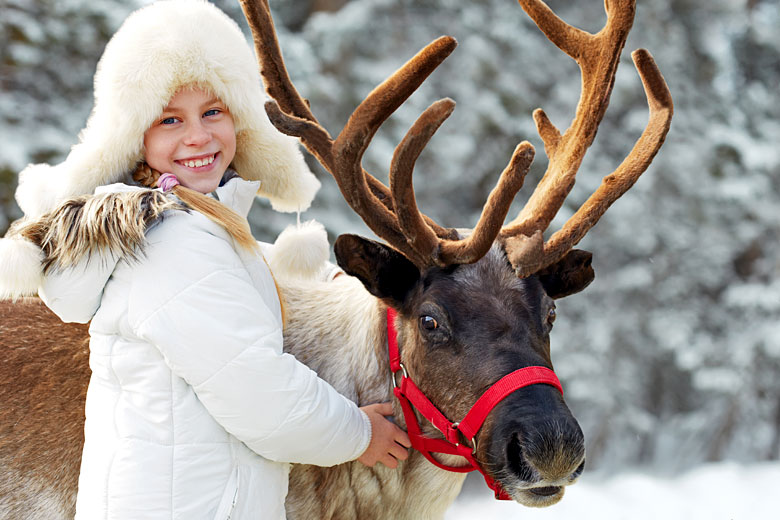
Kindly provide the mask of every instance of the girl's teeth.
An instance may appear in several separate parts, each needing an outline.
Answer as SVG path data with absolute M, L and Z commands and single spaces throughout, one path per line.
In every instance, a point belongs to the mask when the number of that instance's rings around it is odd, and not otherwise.
M 183 161 L 184 165 L 191 168 L 199 167 L 213 163 L 215 157 L 213 154 L 212 156 L 202 159 L 191 160 L 187 161 Z

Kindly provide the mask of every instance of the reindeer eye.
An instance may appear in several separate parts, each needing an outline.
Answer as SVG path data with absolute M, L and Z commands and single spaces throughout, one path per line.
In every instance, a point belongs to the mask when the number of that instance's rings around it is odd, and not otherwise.
M 433 317 L 425 315 L 420 317 L 420 324 L 423 329 L 430 331 L 434 330 L 438 328 L 438 323 Z
M 557 317 L 556 310 L 553 306 L 549 311 L 547 317 L 547 324 L 552 325 Z

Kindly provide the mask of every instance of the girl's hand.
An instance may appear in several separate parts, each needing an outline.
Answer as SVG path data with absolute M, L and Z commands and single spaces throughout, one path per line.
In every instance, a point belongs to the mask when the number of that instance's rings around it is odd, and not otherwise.
M 372 438 L 366 450 L 357 460 L 367 466 L 373 467 L 378 461 L 390 468 L 396 468 L 399 460 L 406 460 L 408 456 L 408 448 L 412 445 L 407 433 L 385 417 L 393 414 L 393 408 L 391 403 L 380 403 L 361 407 L 362 411 L 366 413 L 370 420 L 372 429 Z

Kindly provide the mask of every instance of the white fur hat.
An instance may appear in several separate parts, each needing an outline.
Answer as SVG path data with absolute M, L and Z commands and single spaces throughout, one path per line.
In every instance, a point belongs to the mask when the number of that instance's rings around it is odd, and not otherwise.
M 131 14 L 109 42 L 98 64 L 94 80 L 95 104 L 86 125 L 64 162 L 54 166 L 44 164 L 30 165 L 20 173 L 16 199 L 27 217 L 36 217 L 52 209 L 65 198 L 94 192 L 95 187 L 120 181 L 143 159 L 143 134 L 160 114 L 176 91 L 186 85 L 196 84 L 209 87 L 228 107 L 233 117 L 237 136 L 237 148 L 233 166 L 242 178 L 262 181 L 258 194 L 267 197 L 277 211 L 301 211 L 308 208 L 320 184 L 305 164 L 296 139 L 279 133 L 270 123 L 264 110 L 265 95 L 254 55 L 237 24 L 216 7 L 203 0 L 163 0 L 140 9 Z

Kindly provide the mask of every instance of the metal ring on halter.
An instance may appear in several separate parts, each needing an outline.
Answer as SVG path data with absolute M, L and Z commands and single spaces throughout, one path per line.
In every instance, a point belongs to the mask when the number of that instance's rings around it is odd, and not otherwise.
M 403 363 L 399 363 L 400 369 L 402 372 L 404 378 L 408 378 L 408 374 L 406 369 Z M 396 375 L 399 371 L 395 371 L 392 375 L 392 379 L 393 385 L 394 388 L 398 388 L 397 379 L 396 380 Z
M 472 437 L 471 440 L 473 446 L 472 451 L 472 455 L 476 455 L 477 448 L 477 444 L 476 437 Z M 452 424 L 452 428 L 454 429 L 458 429 L 460 422 L 456 422 Z M 459 442 L 454 445 L 459 446 Z

